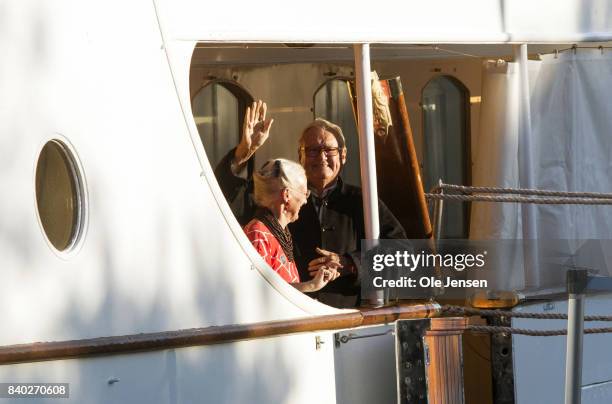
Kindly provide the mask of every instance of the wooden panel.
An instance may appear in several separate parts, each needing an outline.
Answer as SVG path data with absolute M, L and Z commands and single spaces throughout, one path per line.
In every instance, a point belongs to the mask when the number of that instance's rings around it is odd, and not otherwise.
M 414 144 L 408 113 L 400 79 L 382 80 L 380 83 L 389 108 L 391 119 L 391 124 L 387 129 L 375 128 L 375 137 L 378 185 L 379 196 L 391 210 L 403 226 L 409 239 L 427 239 L 432 237 L 432 230 L 421 178 L 420 168 Z
M 433 404 L 464 404 L 462 357 L 462 344 L 461 335 L 465 326 L 465 318 L 439 318 L 431 320 L 431 327 L 424 338 L 427 349 L 426 360 L 426 370 L 428 389 L 428 403 Z

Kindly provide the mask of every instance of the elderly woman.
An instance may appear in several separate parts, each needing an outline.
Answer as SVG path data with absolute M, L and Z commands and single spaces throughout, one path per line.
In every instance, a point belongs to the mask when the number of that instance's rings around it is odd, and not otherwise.
M 337 270 L 323 266 L 310 281 L 300 282 L 299 274 L 293 258 L 293 246 L 292 237 L 287 227 L 288 224 L 297 220 L 300 208 L 307 202 L 309 194 L 305 172 L 302 166 L 294 162 L 283 159 L 276 159 L 267 161 L 258 172 L 254 174 L 254 200 L 258 207 L 254 217 L 243 229 L 255 248 L 270 266 L 284 279 L 302 292 L 315 292 L 340 275 Z

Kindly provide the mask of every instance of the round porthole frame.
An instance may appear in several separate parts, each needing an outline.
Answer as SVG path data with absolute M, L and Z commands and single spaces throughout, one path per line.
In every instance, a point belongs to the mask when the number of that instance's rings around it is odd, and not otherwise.
M 34 160 L 33 179 L 33 184 L 34 206 L 39 227 L 43 237 L 46 243 L 53 252 L 60 258 L 66 260 L 77 254 L 80 250 L 83 244 L 88 227 L 89 219 L 89 213 L 87 184 L 86 179 L 82 165 L 75 148 L 65 136 L 56 133 L 53 137 L 46 139 L 40 143 Z M 76 218 L 73 227 L 71 236 L 67 246 L 63 249 L 58 249 L 49 237 L 43 223 L 38 203 L 38 197 L 36 189 L 38 164 L 42 153 L 44 149 L 49 143 L 54 143 L 61 150 L 75 188 L 74 194 L 76 197 Z

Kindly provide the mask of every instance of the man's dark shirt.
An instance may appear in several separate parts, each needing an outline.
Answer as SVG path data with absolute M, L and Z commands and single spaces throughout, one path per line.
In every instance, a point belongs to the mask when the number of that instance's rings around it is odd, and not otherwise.
M 309 261 L 320 256 L 316 251 L 316 247 L 350 257 L 356 266 L 356 274 L 343 276 L 330 283 L 322 289 L 309 295 L 324 303 L 338 308 L 353 307 L 359 304 L 360 298 L 359 272 L 361 259 L 361 240 L 365 238 L 365 232 L 362 193 L 360 188 L 344 183 L 339 177 L 337 186 L 323 198 L 319 199 L 312 195 L 301 209 L 297 221 L 289 224 L 294 243 L 294 254 L 301 281 L 306 281 L 312 279 L 307 270 Z M 254 217 L 255 205 L 252 196 L 252 181 L 235 176 L 230 169 L 234 153 L 233 149 L 219 164 L 214 171 L 223 193 L 242 227 Z M 385 205 L 379 199 L 380 239 L 405 239 L 406 235 L 401 225 Z M 317 213 L 315 202 L 321 210 Z

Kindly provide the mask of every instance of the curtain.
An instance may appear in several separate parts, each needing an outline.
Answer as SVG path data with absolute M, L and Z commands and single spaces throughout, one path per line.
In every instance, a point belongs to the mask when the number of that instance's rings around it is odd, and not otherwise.
M 504 61 L 485 61 L 483 65 L 480 124 L 480 132 L 476 149 L 474 151 L 472 181 L 474 186 L 486 186 L 515 188 L 520 187 L 519 171 L 519 66 L 515 63 L 508 63 Z M 476 202 L 472 204 L 470 228 L 470 238 L 476 240 L 509 240 L 499 242 L 504 244 L 492 258 L 495 271 L 486 274 L 491 289 L 506 290 L 521 289 L 525 287 L 525 277 L 521 244 L 512 240 L 522 239 L 521 206 L 517 204 L 485 203 Z M 540 62 L 529 62 L 530 83 L 538 76 Z
M 544 55 L 541 62 L 529 62 L 531 138 L 532 181 L 536 188 L 564 191 L 612 193 L 612 103 L 608 100 L 612 90 L 612 56 L 609 50 L 580 49 L 553 55 Z M 565 266 L 558 264 L 563 262 L 586 267 L 607 275 L 607 264 L 612 262 L 612 206 L 566 205 L 538 205 L 534 207 L 536 232 L 539 236 L 537 264 L 534 268 L 524 264 L 523 248 L 514 242 L 515 248 L 505 249 L 496 266 L 494 288 L 508 290 L 532 287 L 544 288 L 564 285 Z M 473 183 L 478 186 L 521 187 L 521 165 L 525 158 L 519 147 L 519 75 L 517 63 L 486 62 L 483 66 L 483 83 L 479 142 L 474 156 Z M 472 207 L 470 239 L 523 239 L 523 229 L 521 225 L 521 206 L 514 204 L 473 203 Z

